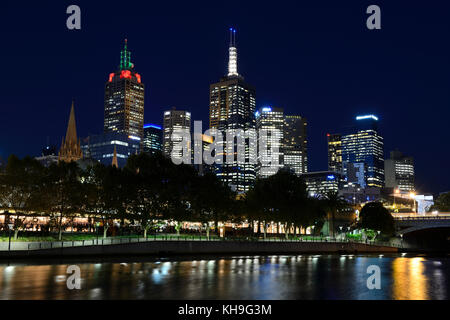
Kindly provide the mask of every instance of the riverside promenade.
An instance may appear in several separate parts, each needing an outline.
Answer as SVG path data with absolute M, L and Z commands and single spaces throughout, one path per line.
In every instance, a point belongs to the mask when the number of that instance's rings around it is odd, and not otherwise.
M 223 254 L 290 254 L 313 253 L 394 253 L 399 251 L 398 247 L 388 243 L 366 243 L 353 241 L 325 240 L 316 240 L 306 241 L 275 239 L 261 240 L 232 240 L 215 239 L 207 240 L 178 237 L 164 239 L 140 238 L 123 238 L 117 239 L 109 238 L 105 239 L 76 241 L 40 242 L 12 242 L 10 247 L 7 242 L 0 243 L 0 258 L 14 258 L 52 257 L 89 256 L 97 257 L 101 256 L 144 255 Z

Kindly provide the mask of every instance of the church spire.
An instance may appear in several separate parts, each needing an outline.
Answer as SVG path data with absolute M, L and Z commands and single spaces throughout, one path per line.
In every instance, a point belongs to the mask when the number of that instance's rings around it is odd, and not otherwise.
M 67 162 L 76 161 L 83 158 L 81 147 L 77 135 L 75 115 L 74 106 L 74 100 L 72 103 L 66 134 L 65 139 L 63 139 L 61 147 L 58 155 L 59 161 L 63 161 Z
M 230 38 L 229 53 L 228 72 L 228 76 L 237 76 L 239 75 L 237 69 L 237 58 L 236 37 L 236 30 L 232 28 L 230 28 Z
M 118 164 L 117 153 L 116 146 L 114 146 L 114 149 L 112 162 L 112 166 L 118 168 Z

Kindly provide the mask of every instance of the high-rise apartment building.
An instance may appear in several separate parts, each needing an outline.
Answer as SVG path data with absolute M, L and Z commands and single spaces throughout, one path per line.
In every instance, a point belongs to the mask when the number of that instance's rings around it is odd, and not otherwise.
M 256 122 L 256 129 L 258 133 L 258 146 L 266 145 L 266 150 L 259 150 L 258 157 L 258 161 L 256 167 L 257 176 L 261 178 L 265 178 L 277 173 L 278 170 L 283 167 L 283 152 L 282 148 L 284 128 L 284 112 L 282 108 L 266 107 L 262 107 L 255 112 Z M 275 159 L 275 163 L 271 162 Z
M 342 172 L 342 138 L 341 134 L 327 134 L 328 156 L 328 170 L 331 171 L 338 172 Z
M 256 103 L 255 98 L 255 89 L 245 81 L 243 77 L 238 73 L 237 64 L 237 50 L 236 45 L 235 30 L 230 29 L 230 40 L 229 53 L 228 74 L 218 82 L 210 85 L 210 104 L 209 111 L 210 129 L 216 129 L 223 133 L 224 140 L 226 139 L 225 130 L 234 130 L 241 129 L 245 131 L 251 129 L 255 130 L 255 115 L 254 117 Z M 255 164 L 250 163 L 250 159 L 255 159 L 256 154 L 252 154 L 254 149 L 250 144 L 256 141 L 256 137 L 247 137 L 245 140 L 245 163 L 238 163 L 236 155 L 236 143 L 232 146 L 228 146 L 224 143 L 223 147 L 224 153 L 231 153 L 235 154 L 235 161 L 215 166 L 215 171 L 218 177 L 225 183 L 238 192 L 246 192 L 254 183 L 256 177 L 255 172 Z M 236 131 L 230 131 L 231 134 Z
M 143 137 L 144 113 L 144 85 L 141 80 L 141 75 L 134 70 L 134 65 L 129 58 L 131 54 L 127 47 L 127 40 L 125 40 L 124 48 L 121 52 L 120 64 L 118 70 L 110 74 L 108 80 L 105 85 L 104 114 L 104 132 L 124 133 L 130 137 L 142 141 Z
M 142 148 L 143 152 L 145 152 L 149 154 L 154 154 L 154 153 L 162 151 L 163 131 L 161 127 L 153 124 L 148 124 L 144 125 L 144 136 L 142 144 Z
M 401 191 L 414 191 L 415 189 L 414 159 L 411 157 L 404 156 L 402 152 L 396 150 L 390 152 L 390 159 L 385 159 L 385 186 L 388 188 L 398 189 Z
M 163 125 L 163 152 L 167 157 L 171 157 L 174 145 L 174 143 L 181 142 L 183 137 L 172 136 L 174 132 L 178 131 L 187 133 L 190 137 L 191 131 L 191 113 L 183 110 L 177 110 L 175 107 L 170 110 L 164 112 Z M 182 150 L 177 150 L 177 157 L 182 157 Z
M 307 119 L 298 115 L 286 115 L 284 118 L 283 141 L 282 145 L 283 161 L 284 167 L 289 169 L 297 175 L 299 175 L 308 172 L 307 142 Z
M 365 177 L 366 185 L 369 187 L 375 187 L 382 188 L 384 185 L 384 145 L 382 136 L 379 134 L 377 126 L 378 119 L 375 115 L 356 116 L 356 130 L 351 133 L 342 136 L 342 162 L 359 163 L 364 163 L 366 167 Z

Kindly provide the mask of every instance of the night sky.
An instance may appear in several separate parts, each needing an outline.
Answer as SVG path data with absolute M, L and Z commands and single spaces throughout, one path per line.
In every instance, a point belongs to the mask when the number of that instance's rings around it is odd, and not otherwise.
M 446 1 L 243 1 L 139 1 L 55 1 L 23 2 L 2 0 L 0 4 L 1 65 L 0 94 L 0 156 L 5 159 L 10 154 L 38 156 L 48 139 L 59 147 L 67 125 L 71 102 L 74 97 L 78 131 L 80 137 L 102 132 L 104 87 L 110 73 L 117 69 L 124 37 L 128 39 L 131 59 L 145 84 L 145 123 L 162 124 L 162 112 L 173 106 L 191 111 L 194 120 L 204 120 L 204 131 L 208 125 L 209 85 L 225 75 L 227 64 L 228 29 L 232 26 L 237 29 L 238 65 L 239 71 L 249 83 L 256 87 L 257 107 L 270 105 L 284 108 L 286 114 L 299 114 L 309 119 L 309 171 L 327 170 L 326 133 L 339 132 L 359 114 L 373 113 L 379 116 L 381 132 L 385 140 L 385 158 L 394 147 L 415 158 L 418 192 L 441 192 L 450 190 L 449 160 L 450 76 L 450 3 Z M 366 7 L 374 3 L 381 7 L 382 30 L 369 31 L 366 27 Z M 66 7 L 71 4 L 80 5 L 82 15 L 81 30 L 73 31 L 66 29 Z

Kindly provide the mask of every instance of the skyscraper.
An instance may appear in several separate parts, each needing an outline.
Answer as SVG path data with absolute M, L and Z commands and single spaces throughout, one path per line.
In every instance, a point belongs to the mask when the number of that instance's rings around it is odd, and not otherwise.
M 283 159 L 284 167 L 288 168 L 297 175 L 308 172 L 307 142 L 307 119 L 298 115 L 286 115 L 284 118 L 283 141 L 282 146 Z
M 384 185 L 384 149 L 383 138 L 379 134 L 377 126 L 378 119 L 375 115 L 356 116 L 356 131 L 342 136 L 342 162 L 359 163 L 364 163 L 366 167 L 365 180 L 368 187 L 375 187 L 382 188 Z
M 143 140 L 144 108 L 144 85 L 141 81 L 141 76 L 134 69 L 134 65 L 129 58 L 131 54 L 127 47 L 127 41 L 125 38 L 125 43 L 121 55 L 119 67 L 117 71 L 110 74 L 105 86 L 104 115 L 104 133 L 112 132 L 119 133 L 123 133 L 134 139 L 139 140 Z
M 230 37 L 228 71 L 227 76 L 221 78 L 219 82 L 210 85 L 210 129 L 216 129 L 223 132 L 224 139 L 226 138 L 225 131 L 241 129 L 245 131 L 250 129 L 255 130 L 255 117 L 254 115 L 256 103 L 255 98 L 255 89 L 245 81 L 243 77 L 238 73 L 237 64 L 236 30 L 230 29 Z M 251 141 L 256 141 L 256 137 L 249 137 L 245 139 L 245 163 L 238 163 L 237 158 L 231 163 L 216 166 L 216 175 L 224 182 L 231 186 L 231 188 L 239 192 L 246 192 L 253 184 L 256 178 L 255 171 L 255 164 L 250 163 L 249 159 L 255 159 L 256 154 L 252 154 L 254 149 L 250 145 Z M 236 154 L 236 146 L 226 146 L 224 143 L 224 151 Z
M 143 151 L 150 154 L 154 154 L 156 152 L 162 151 L 163 132 L 161 127 L 153 124 L 147 124 L 145 125 L 144 126 L 144 137 L 142 145 L 143 149 Z
M 80 144 L 80 141 L 77 136 L 77 135 L 74 106 L 74 101 L 72 104 L 70 114 L 65 139 L 63 139 L 60 150 L 58 156 L 58 160 L 66 162 L 77 161 L 83 158 L 83 155 Z
M 327 134 L 328 156 L 328 170 L 331 171 L 338 172 L 342 172 L 342 138 L 341 134 Z
M 171 157 L 173 149 L 174 142 L 182 141 L 176 139 L 172 142 L 172 135 L 175 130 L 182 130 L 190 135 L 191 129 L 191 113 L 186 111 L 181 110 L 177 110 L 174 106 L 171 110 L 164 112 L 163 127 L 163 152 L 167 157 Z M 179 152 L 177 151 L 179 157 L 182 158 L 181 149 Z
M 398 189 L 401 191 L 415 191 L 414 164 L 414 159 L 411 157 L 404 156 L 402 152 L 396 150 L 390 152 L 390 159 L 385 159 L 385 187 L 390 188 Z
M 258 177 L 265 178 L 277 173 L 278 170 L 283 167 L 283 156 L 282 149 L 284 126 L 284 112 L 282 108 L 266 107 L 262 107 L 255 112 L 256 122 L 256 129 L 258 133 L 258 145 L 261 146 L 262 139 L 268 139 L 265 141 L 266 148 L 266 152 L 262 152 L 261 148 L 259 151 L 258 158 L 258 162 L 256 166 L 256 172 Z M 277 159 L 278 163 L 277 165 L 270 163 L 272 159 Z M 272 152 L 272 148 L 274 148 L 275 153 Z M 265 129 L 266 134 L 262 133 Z

